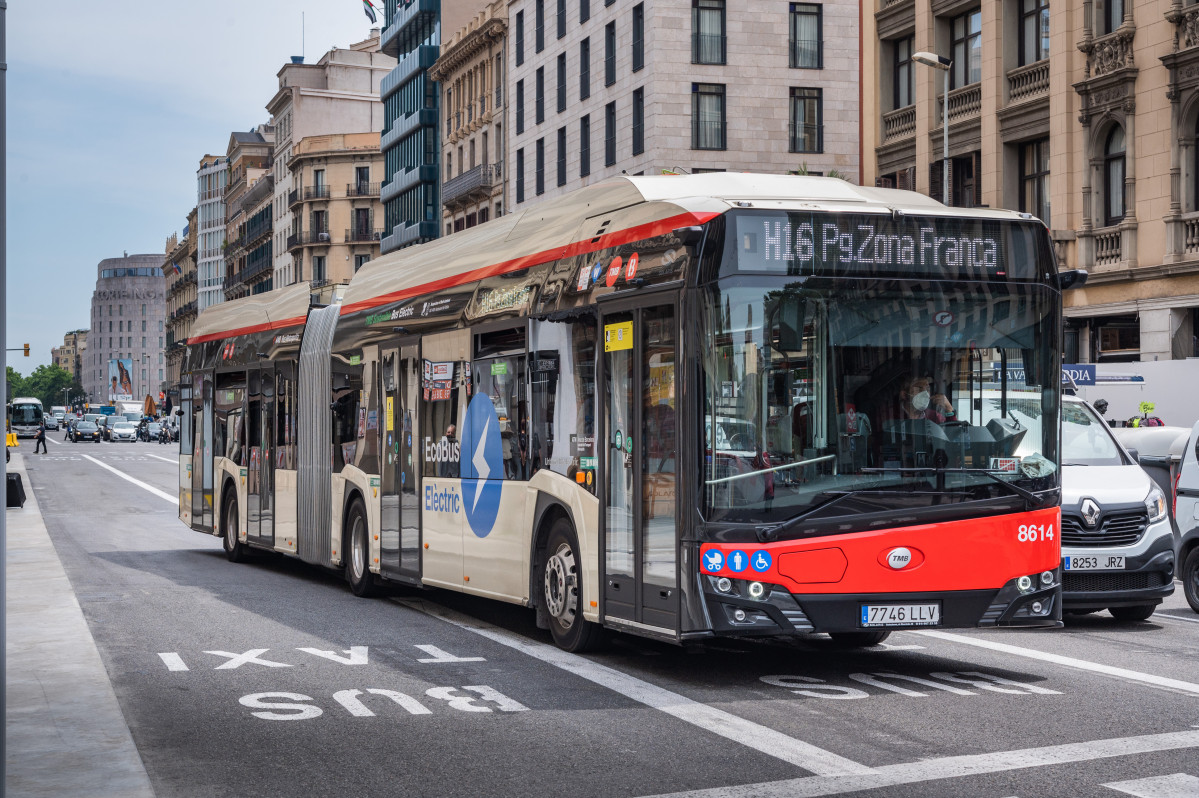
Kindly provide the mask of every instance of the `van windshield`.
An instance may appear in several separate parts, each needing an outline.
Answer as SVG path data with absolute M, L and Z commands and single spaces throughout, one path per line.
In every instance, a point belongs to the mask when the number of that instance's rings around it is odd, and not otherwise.
M 1127 464 L 1105 422 L 1093 412 L 1089 406 L 1081 402 L 1066 401 L 1062 405 L 1062 435 L 1061 440 L 1063 465 L 1104 466 L 1118 466 Z

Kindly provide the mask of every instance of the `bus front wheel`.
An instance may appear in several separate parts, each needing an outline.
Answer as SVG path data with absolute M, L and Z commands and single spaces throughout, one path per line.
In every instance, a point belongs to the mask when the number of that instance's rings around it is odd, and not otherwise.
M 346 561 L 345 574 L 352 592 L 358 597 L 371 597 L 377 594 L 377 588 L 369 568 L 369 540 L 365 509 L 361 501 L 356 498 L 351 505 L 346 517 L 345 538 L 343 549 Z
M 547 539 L 546 556 L 541 569 L 542 596 L 549 619 L 550 630 L 555 643 L 566 651 L 576 652 L 588 650 L 598 644 L 599 632 L 598 625 L 584 620 L 583 612 L 582 574 L 577 539 L 569 521 L 560 517 L 552 526 Z
M 235 563 L 244 561 L 247 557 L 245 545 L 239 541 L 239 517 L 237 501 L 235 496 L 229 496 L 223 503 L 224 509 L 222 513 L 223 521 L 223 533 L 222 540 L 224 550 L 229 561 Z

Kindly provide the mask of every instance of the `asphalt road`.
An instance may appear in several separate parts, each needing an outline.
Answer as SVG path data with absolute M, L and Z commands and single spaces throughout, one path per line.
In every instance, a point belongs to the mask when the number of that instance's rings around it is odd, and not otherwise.
M 1035 632 L 903 632 L 878 649 L 847 653 L 818 637 L 793 645 L 728 641 L 688 650 L 617 635 L 602 653 L 580 657 L 559 652 L 525 609 L 439 592 L 396 591 L 385 599 L 356 599 L 339 576 L 271 555 L 240 565 L 225 561 L 219 540 L 190 531 L 176 518 L 174 447 L 151 444 L 72 444 L 52 439 L 50 454 L 27 456 L 29 480 L 112 681 L 130 730 L 158 796 L 644 796 L 679 793 L 710 796 L 1131 796 L 1174 798 L 1199 796 L 1199 618 L 1176 592 L 1147 623 L 1120 623 L 1104 613 L 1077 619 L 1064 630 Z

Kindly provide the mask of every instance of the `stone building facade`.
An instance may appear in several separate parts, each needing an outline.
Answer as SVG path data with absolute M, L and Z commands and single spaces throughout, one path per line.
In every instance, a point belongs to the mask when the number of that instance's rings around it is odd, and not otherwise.
M 52 347 L 51 352 L 51 362 L 55 365 L 72 374 L 76 382 L 81 382 L 83 365 L 83 359 L 85 355 L 88 330 L 81 329 L 65 333 L 62 347 Z
M 197 267 L 198 247 L 198 209 L 193 208 L 189 215 L 181 237 L 174 234 L 167 239 L 166 254 L 162 267 L 166 283 L 166 335 L 165 346 L 166 376 L 159 390 L 176 396 L 180 378 L 183 351 L 193 323 L 198 313 L 198 271 Z
M 97 279 L 91 305 L 91 323 L 83 365 L 83 386 L 91 402 L 102 404 L 110 401 L 111 388 L 110 361 L 121 360 L 127 371 L 132 394 L 143 398 L 149 391 L 156 393 L 165 376 L 164 348 L 165 343 L 166 295 L 162 271 L 163 254 L 137 254 L 101 260 L 97 267 Z
M 206 155 L 201 159 L 197 175 L 197 235 L 198 305 L 200 310 L 223 301 L 224 257 L 222 245 L 225 240 L 225 217 L 224 192 L 229 174 L 228 163 L 225 156 Z
M 506 135 L 507 210 L 515 210 L 614 175 L 728 170 L 782 173 L 838 174 L 856 183 L 860 180 L 859 154 L 858 3 L 784 3 L 762 0 L 648 0 L 641 2 L 510 0 L 508 7 L 508 43 Z
M 1199 7 L 1163 0 L 1133 0 L 1052 5 L 1046 0 L 1015 2 L 948 2 L 944 0 L 876 0 L 864 8 L 862 68 L 865 82 L 882 88 L 864 95 L 864 180 L 914 189 L 941 199 L 944 73 L 911 60 L 914 53 L 927 50 L 953 60 L 948 91 L 950 203 L 1018 209 L 1039 216 L 1050 228 L 1061 268 L 1083 268 L 1091 273 L 1086 287 L 1065 294 L 1067 362 L 1110 362 L 1175 359 L 1199 355 L 1199 145 Z
M 273 229 L 271 205 L 273 186 L 271 167 L 275 131 L 271 125 L 259 125 L 252 131 L 232 133 L 227 150 L 228 174 L 223 199 L 226 213 L 223 249 L 225 272 L 223 286 L 224 299 L 231 299 L 270 290 L 273 273 Z

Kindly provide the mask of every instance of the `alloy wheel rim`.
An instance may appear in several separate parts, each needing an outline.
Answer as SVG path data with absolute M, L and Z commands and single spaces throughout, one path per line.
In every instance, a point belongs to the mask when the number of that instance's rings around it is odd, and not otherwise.
M 355 515 L 352 530 L 352 549 L 351 556 L 353 575 L 355 579 L 360 579 L 365 570 L 365 543 L 361 516 Z

